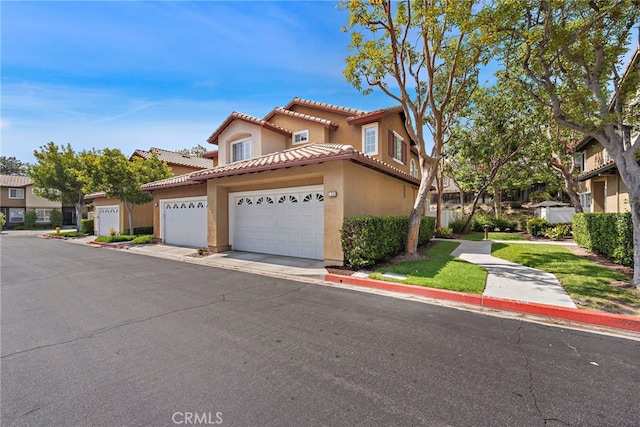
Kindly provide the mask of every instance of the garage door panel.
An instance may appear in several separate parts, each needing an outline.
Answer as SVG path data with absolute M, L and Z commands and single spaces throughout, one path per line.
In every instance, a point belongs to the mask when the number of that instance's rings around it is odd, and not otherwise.
M 163 241 L 168 244 L 172 244 L 185 246 L 202 247 L 207 247 L 207 205 L 206 198 L 198 199 L 189 199 L 170 201 L 161 201 L 161 205 L 163 213 Z
M 323 190 L 319 188 L 308 190 L 297 188 L 291 188 L 268 194 L 230 194 L 230 204 L 233 208 L 234 223 L 232 233 L 233 237 L 232 246 L 234 250 L 240 250 L 319 259 L 323 259 L 324 215 Z
M 115 229 L 113 230 L 119 231 L 120 227 L 120 221 L 119 206 L 105 206 L 97 208 L 98 220 L 98 235 L 104 236 L 110 234 L 110 229 Z

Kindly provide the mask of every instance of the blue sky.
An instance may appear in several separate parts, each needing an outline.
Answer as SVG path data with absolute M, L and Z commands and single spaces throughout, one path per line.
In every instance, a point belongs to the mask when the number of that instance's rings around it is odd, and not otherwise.
M 74 149 L 119 148 L 127 155 L 139 148 L 159 147 L 169 149 L 189 148 L 199 144 L 207 146 L 206 139 L 233 110 L 261 117 L 277 106 L 283 106 L 295 96 L 366 110 L 392 105 L 393 101 L 382 94 L 360 95 L 342 76 L 349 38 L 340 28 L 346 23 L 346 12 L 337 10 L 335 1 L 295 2 L 164 2 L 158 1 L 32 2 L 2 1 L 1 6 L 1 118 L 2 154 L 33 163 L 33 150 L 50 141 L 60 144 L 71 144 Z

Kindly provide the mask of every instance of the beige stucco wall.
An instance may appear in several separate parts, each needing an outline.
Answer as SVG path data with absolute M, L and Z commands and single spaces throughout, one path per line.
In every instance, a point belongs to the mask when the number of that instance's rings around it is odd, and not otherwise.
M 328 139 L 329 135 L 328 128 L 321 124 L 306 120 L 281 114 L 277 114 L 269 121 L 272 123 L 291 131 L 293 133 L 304 130 L 309 130 L 309 142 L 322 143 L 329 143 Z M 287 142 L 287 148 L 291 148 L 303 144 L 294 145 L 291 137 Z
M 25 187 L 25 197 L 26 205 L 28 209 L 62 209 L 62 202 L 51 201 L 33 194 L 34 185 L 30 185 Z
M 0 187 L 0 206 L 5 207 L 26 207 L 26 194 L 27 190 L 25 190 L 25 199 L 11 199 L 7 196 L 9 196 L 9 188 L 22 188 L 20 187 Z
M 242 140 L 246 138 L 251 138 L 251 156 L 255 157 L 277 151 L 285 150 L 286 146 L 286 141 L 287 137 L 278 133 L 265 129 L 258 125 L 247 122 L 243 120 L 235 120 L 219 135 L 218 142 L 219 152 L 218 157 L 219 165 L 224 165 L 231 162 L 231 153 L 230 145 L 234 142 Z
M 160 189 L 153 191 L 154 201 L 149 204 L 152 209 L 152 223 L 154 231 L 154 238 L 159 240 L 161 232 L 160 227 L 160 199 L 168 199 L 201 196 L 205 196 L 207 191 L 206 183 L 187 186 L 163 189 Z

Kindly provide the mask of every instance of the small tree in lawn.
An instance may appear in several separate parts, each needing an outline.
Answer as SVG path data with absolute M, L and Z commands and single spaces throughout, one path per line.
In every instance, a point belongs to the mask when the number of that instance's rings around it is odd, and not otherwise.
M 623 0 L 582 1 L 550 0 L 532 4 L 528 0 L 506 2 L 500 16 L 511 20 L 509 35 L 518 41 L 516 53 L 528 80 L 547 97 L 554 119 L 562 126 L 593 138 L 603 146 L 615 162 L 621 177 L 628 188 L 632 219 L 634 226 L 634 275 L 631 283 L 640 288 L 640 165 L 636 157 L 640 145 L 638 137 L 631 139 L 625 130 L 638 125 L 638 104 L 630 101 L 639 94 L 639 69 L 630 69 L 624 81 L 620 71 L 631 32 L 640 15 L 640 6 L 637 1 Z
M 488 61 L 494 44 L 487 23 L 493 10 L 480 1 L 468 0 L 449 1 L 433 0 L 419 2 L 405 1 L 356 1 L 341 2 L 341 7 L 349 12 L 347 31 L 351 33 L 350 54 L 346 59 L 347 65 L 344 73 L 348 81 L 357 89 L 366 94 L 377 88 L 401 105 L 403 109 L 406 130 L 417 147 L 422 177 L 416 199 L 410 215 L 406 251 L 414 255 L 417 250 L 419 228 L 425 200 L 437 171 L 443 148 L 449 139 L 449 131 L 460 109 L 466 105 L 477 84 L 478 67 Z M 430 155 L 426 153 L 425 129 L 429 130 L 433 139 L 433 147 Z
M 97 158 L 94 167 L 94 190 L 103 191 L 107 197 L 117 198 L 123 202 L 128 212 L 129 226 L 129 233 L 134 234 L 134 226 L 133 211 L 136 205 L 144 204 L 152 201 L 153 197 L 150 192 L 141 191 L 140 187 L 144 184 L 170 177 L 172 175 L 168 166 L 157 158 L 155 153 L 151 158 L 145 159 L 135 156 L 130 160 L 118 149 L 107 149 L 102 150 L 101 156 Z
M 84 195 L 90 193 L 92 177 L 88 167 L 96 153 L 85 151 L 76 153 L 70 145 L 65 146 L 57 146 L 54 142 L 50 142 L 43 146 L 33 152 L 37 162 L 28 168 L 27 172 L 33 182 L 36 193 L 41 197 L 54 201 L 59 201 L 63 204 L 71 204 L 75 206 L 76 214 L 76 227 L 80 232 Z

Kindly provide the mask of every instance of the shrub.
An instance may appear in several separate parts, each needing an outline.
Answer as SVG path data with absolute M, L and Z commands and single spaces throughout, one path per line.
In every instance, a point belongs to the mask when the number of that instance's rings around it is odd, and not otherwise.
M 117 230 L 113 227 L 110 227 L 108 231 L 109 235 L 111 236 L 115 236 L 117 234 Z
M 146 244 L 153 243 L 153 238 L 154 238 L 152 234 L 149 234 L 145 235 L 140 235 L 135 238 L 131 240 L 131 244 Z
M 463 232 L 464 231 L 464 227 L 466 224 L 466 219 L 463 217 L 457 217 L 452 221 L 450 221 L 449 226 L 452 230 L 455 233 L 459 234 Z
M 446 227 L 441 227 L 435 230 L 434 236 L 438 238 L 451 238 L 453 234 L 453 232 L 452 228 L 445 226 Z
M 34 228 L 37 221 L 37 213 L 34 211 L 26 211 L 24 217 L 24 225 L 25 229 L 32 229 Z
M 603 254 L 617 263 L 627 266 L 633 267 L 633 226 L 630 212 L 617 214 L 615 213 L 582 213 L 574 215 L 573 229 L 573 233 L 576 243 L 590 250 Z
M 559 225 L 551 226 L 546 229 L 544 233 L 545 237 L 555 240 L 562 240 L 571 235 L 571 224 L 559 224 Z
M 58 209 L 53 209 L 50 213 L 50 218 L 51 226 L 54 227 L 61 227 L 62 225 L 63 220 L 63 216 L 62 212 Z
M 153 227 L 134 227 L 134 232 L 130 233 L 128 228 L 124 228 L 124 234 L 143 235 L 153 235 Z
M 522 207 L 522 203 L 520 202 L 511 202 L 510 205 L 511 209 L 517 210 L 515 209 L 521 209 Z
M 534 218 L 527 221 L 526 225 L 527 233 L 531 235 L 536 237 L 540 237 L 544 236 L 545 230 L 551 226 L 551 225 L 548 221 L 542 218 Z
M 207 254 L 208 252 L 208 248 L 204 247 L 199 247 L 197 250 L 198 255 L 203 256 Z
M 490 231 L 512 231 L 517 229 L 518 225 L 518 221 L 514 219 L 511 219 L 505 216 L 499 217 L 495 217 L 488 214 L 480 213 L 476 214 L 470 228 L 473 231 L 477 231 L 481 232 L 484 231 L 484 226 L 487 225 Z
M 94 232 L 94 220 L 92 219 L 81 219 L 81 231 L 86 234 L 93 234 Z
M 6 219 L 4 213 L 0 212 L 0 230 L 2 230 L 6 223 Z
M 126 241 L 130 241 L 136 238 L 136 236 L 128 235 L 111 235 L 107 236 L 100 236 L 95 239 L 96 242 L 109 243 Z
M 357 267 L 368 267 L 393 256 L 405 248 L 408 223 L 408 217 L 382 217 L 365 216 L 345 218 L 341 232 L 342 247 L 348 264 Z M 435 225 L 435 217 L 423 217 L 421 221 L 418 243 L 425 244 L 433 237 Z

